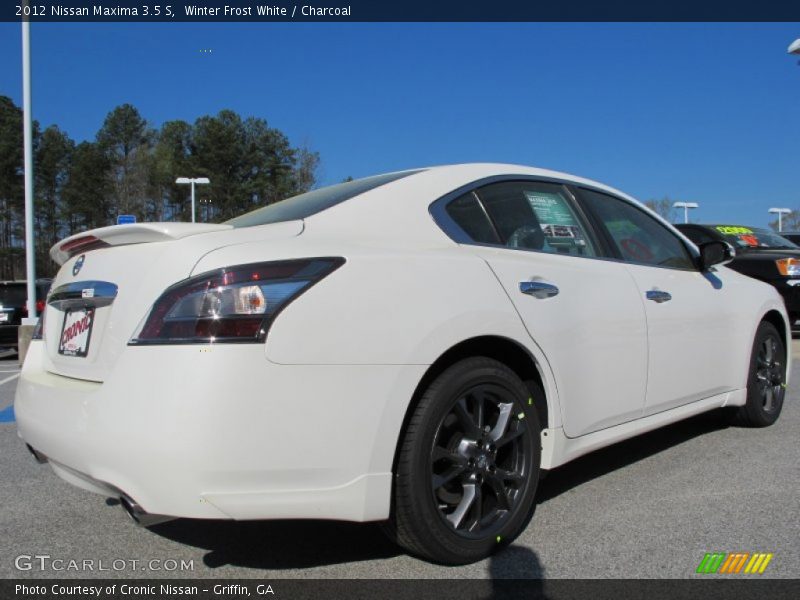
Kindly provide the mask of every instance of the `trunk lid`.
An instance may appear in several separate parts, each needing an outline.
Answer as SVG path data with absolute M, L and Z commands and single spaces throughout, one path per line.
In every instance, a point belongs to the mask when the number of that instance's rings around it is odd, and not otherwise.
M 188 277 L 199 260 L 208 253 L 226 246 L 257 241 L 296 237 L 303 232 L 303 221 L 297 220 L 250 228 L 234 229 L 228 225 L 176 223 L 148 223 L 107 227 L 86 232 L 66 239 L 52 248 L 51 256 L 63 265 L 52 285 L 44 320 L 45 368 L 55 374 L 102 383 L 155 301 L 167 287 Z

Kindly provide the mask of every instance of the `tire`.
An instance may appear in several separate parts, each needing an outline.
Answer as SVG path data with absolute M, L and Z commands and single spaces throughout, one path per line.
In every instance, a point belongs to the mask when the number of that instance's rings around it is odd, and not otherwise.
M 533 393 L 506 365 L 489 358 L 473 357 L 454 364 L 437 377 L 424 392 L 409 421 L 400 446 L 395 480 L 392 518 L 387 528 L 392 539 L 412 554 L 440 564 L 465 564 L 485 558 L 514 540 L 525 528 L 533 515 L 535 494 L 539 476 L 541 451 L 540 426 L 534 402 L 544 402 L 544 394 L 538 385 L 532 384 Z
M 746 404 L 734 411 L 733 422 L 738 425 L 749 427 L 765 427 L 773 424 L 779 417 L 782 409 L 785 392 L 786 370 L 786 348 L 777 329 L 770 323 L 765 321 L 760 323 L 755 336 L 749 369 Z

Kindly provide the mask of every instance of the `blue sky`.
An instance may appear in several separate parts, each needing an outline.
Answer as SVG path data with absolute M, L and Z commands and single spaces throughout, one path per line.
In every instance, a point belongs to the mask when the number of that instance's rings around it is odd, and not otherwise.
M 320 183 L 415 166 L 475 161 L 515 162 L 566 171 L 608 183 L 641 199 L 664 197 L 701 203 L 692 220 L 767 224 L 769 206 L 800 208 L 800 65 L 785 50 L 800 34 L 800 24 L 220 24 L 36 24 L 32 24 L 34 116 L 44 125 L 56 123 L 77 140 L 92 139 L 108 111 L 126 101 L 136 106 L 155 127 L 170 119 L 192 120 L 225 108 L 262 118 L 287 133 L 294 144 L 306 144 L 321 153 Z M 0 23 L 0 92 L 21 104 L 20 25 Z

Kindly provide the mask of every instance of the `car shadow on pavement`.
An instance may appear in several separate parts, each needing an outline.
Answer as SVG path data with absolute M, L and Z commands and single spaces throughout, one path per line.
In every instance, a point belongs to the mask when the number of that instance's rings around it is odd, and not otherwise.
M 404 552 L 384 535 L 379 525 L 317 520 L 285 520 L 240 522 L 179 519 L 149 528 L 154 533 L 176 542 L 208 550 L 202 561 L 211 569 L 229 565 L 247 568 L 274 570 L 296 569 L 395 557 Z M 577 486 L 702 435 L 728 427 L 722 415 L 716 411 L 692 418 L 591 453 L 549 473 L 541 483 L 537 495 L 537 503 L 541 504 Z M 492 579 L 544 579 L 544 570 L 533 550 L 513 545 L 491 559 L 490 568 Z
M 537 494 L 537 503 L 541 504 L 575 487 L 659 453 L 697 437 L 716 431 L 726 429 L 730 426 L 721 410 L 714 410 L 638 436 L 588 454 L 552 471 L 541 481 Z
M 150 527 L 152 532 L 171 540 L 209 550 L 203 558 L 204 565 L 212 569 L 229 565 L 248 568 L 277 570 L 305 568 L 393 557 L 403 552 L 385 536 L 376 523 L 355 523 L 315 520 L 285 520 L 238 522 L 181 519 Z
M 545 578 L 545 570 L 540 561 L 536 552 L 526 547 L 513 544 L 490 558 L 489 571 L 491 579 L 497 582 L 510 579 L 522 579 L 539 580 Z M 534 592 L 533 587 L 529 591 Z

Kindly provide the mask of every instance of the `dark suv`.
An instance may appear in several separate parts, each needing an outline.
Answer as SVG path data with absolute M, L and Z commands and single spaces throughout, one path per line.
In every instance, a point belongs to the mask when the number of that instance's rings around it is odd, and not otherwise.
M 757 228 L 738 225 L 678 224 L 674 226 L 696 244 L 717 240 L 726 241 L 735 247 L 737 255 L 735 259 L 727 265 L 731 269 L 773 285 L 783 297 L 794 329 L 798 328 L 795 322 L 800 318 L 800 247 L 781 235 L 764 228 Z
M 28 317 L 26 304 L 27 296 L 26 281 L 1 281 L 0 286 L 0 347 L 7 347 L 18 348 L 18 330 L 22 318 Z M 48 279 L 39 279 L 36 283 L 36 306 L 38 315 L 44 309 L 46 297 L 50 287 L 52 280 Z

